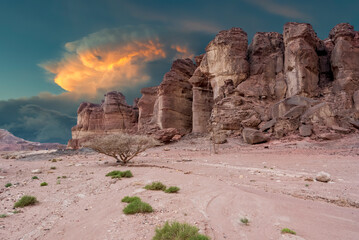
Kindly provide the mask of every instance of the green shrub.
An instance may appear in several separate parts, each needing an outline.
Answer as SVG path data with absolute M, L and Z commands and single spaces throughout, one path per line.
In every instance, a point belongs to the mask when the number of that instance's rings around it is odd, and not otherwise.
M 25 207 L 26 206 L 33 205 L 37 203 L 37 201 L 36 197 L 27 195 L 24 195 L 21 199 L 14 204 L 14 208 L 20 207 L 21 208 Z
M 66 176 L 62 176 L 63 179 L 66 179 L 68 177 Z
M 244 217 L 245 218 L 241 218 L 240 220 L 243 224 L 248 225 L 249 223 L 249 222 L 248 218 Z
M 141 201 L 141 199 L 140 198 L 135 196 L 133 197 L 125 196 L 121 201 L 123 202 L 130 203 L 134 201 Z
M 281 233 L 286 233 L 296 235 L 296 232 L 288 228 L 283 228 L 281 231 Z
M 43 182 L 39 185 L 42 186 L 47 186 L 49 184 L 47 182 Z
M 167 193 L 177 193 L 180 189 L 180 188 L 176 186 L 172 186 L 168 188 L 164 191 Z
M 32 179 L 40 179 L 36 176 L 33 176 Z
M 126 214 L 144 213 L 154 212 L 151 206 L 147 203 L 143 202 L 140 200 L 135 200 L 131 202 L 123 209 L 123 212 Z
M 106 175 L 106 176 L 110 176 L 112 178 L 120 178 L 124 177 L 125 178 L 129 178 L 133 177 L 133 175 L 131 171 L 128 170 L 123 172 L 119 171 L 112 171 L 107 174 Z
M 160 190 L 164 191 L 166 190 L 166 186 L 163 183 L 159 182 L 152 182 L 152 183 L 145 186 L 144 188 L 148 190 Z
M 170 224 L 167 221 L 162 228 L 156 228 L 156 233 L 152 240 L 167 240 L 171 239 L 180 240 L 209 240 L 210 238 L 204 235 L 202 235 L 198 233 L 199 229 L 197 227 L 189 225 L 190 224 L 184 223 L 174 222 Z
M 7 188 L 12 186 L 12 183 L 6 183 L 5 186 Z
M 5 214 L 0 214 L 0 218 L 6 218 L 8 216 Z
M 52 170 L 55 170 L 56 168 L 57 167 L 53 166 L 49 168 Z

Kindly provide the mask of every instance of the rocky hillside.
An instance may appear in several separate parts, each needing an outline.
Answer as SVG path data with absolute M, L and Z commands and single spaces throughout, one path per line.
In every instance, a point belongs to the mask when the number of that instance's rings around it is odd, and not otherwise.
M 26 140 L 16 137 L 6 130 L 2 129 L 0 129 L 0 151 L 10 151 L 31 150 L 36 150 L 57 149 L 64 149 L 65 147 L 64 145 L 55 143 L 42 143 L 26 141 Z
M 249 46 L 247 35 L 241 28 L 234 28 L 220 32 L 208 45 L 204 54 L 195 58 L 195 64 L 189 59 L 181 59 L 174 61 L 170 71 L 166 73 L 160 86 L 142 89 L 142 97 L 133 106 L 129 106 L 121 93 L 112 92 L 105 95 L 105 101 L 100 105 L 85 103 L 81 104 L 78 110 L 78 123 L 72 130 L 72 140 L 68 143 L 72 147 L 77 147 L 83 139 L 93 134 L 117 131 L 125 131 L 152 134 L 161 140 L 168 141 L 190 132 L 199 133 L 206 133 L 210 132 L 216 136 L 242 135 L 245 141 L 252 144 L 292 135 L 317 139 L 328 139 L 339 138 L 343 134 L 357 132 L 359 127 L 359 33 L 348 23 L 340 23 L 331 30 L 327 39 L 320 40 L 309 23 L 285 23 L 283 34 L 272 32 L 255 34 Z

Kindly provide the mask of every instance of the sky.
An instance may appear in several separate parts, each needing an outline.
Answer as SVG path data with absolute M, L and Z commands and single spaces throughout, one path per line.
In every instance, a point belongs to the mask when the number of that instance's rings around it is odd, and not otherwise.
M 283 26 L 286 22 L 306 22 L 312 24 L 320 39 L 325 39 L 336 24 L 346 22 L 352 24 L 357 32 L 359 27 L 359 0 L 338 1 L 334 0 L 303 0 L 299 1 L 281 0 L 224 0 L 220 1 L 204 0 L 25 0 L 1 0 L 0 5 L 0 128 L 8 130 L 17 136 L 33 141 L 66 143 L 71 136 L 71 127 L 76 124 L 76 110 L 82 101 L 100 102 L 105 92 L 114 90 L 123 92 L 130 105 L 135 97 L 140 97 L 140 88 L 159 85 L 164 75 L 170 69 L 172 61 L 178 58 L 191 58 L 204 52 L 207 45 L 219 31 L 239 26 L 248 33 L 249 43 L 256 32 L 282 32 Z

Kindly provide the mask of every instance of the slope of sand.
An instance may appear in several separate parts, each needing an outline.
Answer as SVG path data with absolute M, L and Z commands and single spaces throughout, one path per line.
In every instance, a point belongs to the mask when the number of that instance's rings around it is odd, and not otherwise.
M 318 143 L 312 142 L 308 139 L 295 142 L 274 142 L 253 146 L 244 145 L 239 139 L 232 139 L 226 144 L 219 146 L 219 154 L 211 154 L 210 144 L 206 138 L 188 138 L 176 143 L 148 150 L 136 158 L 131 166 L 124 167 L 115 165 L 114 160 L 108 157 L 94 153 L 86 153 L 60 156 L 61 161 L 51 162 L 52 155 L 18 159 L 0 159 L 0 214 L 8 214 L 7 218 L 0 218 L 0 239 L 119 239 L 128 240 L 151 239 L 154 235 L 154 229 L 167 221 L 177 220 L 195 225 L 212 239 L 305 239 L 309 240 L 338 239 L 359 239 L 359 141 L 355 135 L 342 140 Z M 152 205 L 154 212 L 149 214 L 123 215 L 122 209 L 127 205 L 120 200 L 126 195 L 137 196 Z M 143 190 L 144 185 L 158 180 L 168 185 L 175 185 L 182 189 L 176 194 Z M 20 213 L 12 214 L 14 202 L 25 194 L 36 196 L 39 201 L 37 205 L 21 209 Z M 134 178 L 115 180 L 104 176 L 112 170 L 131 170 Z M 328 183 L 312 181 L 319 170 L 331 173 L 332 181 Z M 287 227 L 297 232 L 296 236 L 280 233 L 281 229 Z M 239 220 L 245 216 L 251 222 L 246 226 Z M 30 173 L 35 169 L 42 169 L 42 174 Z M 40 183 L 45 181 L 50 185 L 40 188 Z M 13 183 L 12 187 L 7 188 L 3 186 L 9 182 Z M 38 176 L 40 180 L 31 180 L 34 175 Z M 54 165 L 57 169 L 51 170 Z

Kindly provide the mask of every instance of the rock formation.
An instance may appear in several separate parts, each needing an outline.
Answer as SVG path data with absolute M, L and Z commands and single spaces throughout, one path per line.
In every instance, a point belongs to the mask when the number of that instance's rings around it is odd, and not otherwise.
M 271 32 L 267 33 L 256 33 L 248 47 L 247 34 L 240 28 L 234 28 L 220 32 L 208 45 L 204 54 L 195 57 L 195 64 L 189 59 L 181 59 L 174 61 L 170 71 L 166 73 L 161 84 L 157 87 L 141 89 L 142 96 L 138 103 L 138 109 L 127 105 L 122 94 L 113 92 L 107 94 L 104 102 L 100 105 L 85 103 L 81 104 L 78 111 L 78 125 L 73 128 L 73 139 L 78 139 L 99 132 L 137 129 L 141 133 L 151 134 L 162 141 L 167 142 L 177 139 L 188 132 L 201 133 L 213 132 L 211 136 L 242 135 L 244 141 L 253 144 L 263 142 L 269 139 L 293 135 L 315 139 L 333 139 L 352 132 L 357 132 L 359 128 L 359 35 L 349 23 L 339 24 L 330 31 L 329 38 L 324 40 L 319 39 L 310 24 L 298 23 L 288 23 L 284 25 L 283 34 Z

